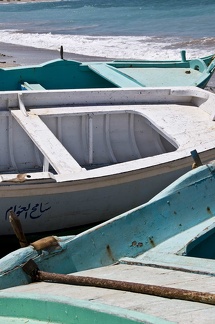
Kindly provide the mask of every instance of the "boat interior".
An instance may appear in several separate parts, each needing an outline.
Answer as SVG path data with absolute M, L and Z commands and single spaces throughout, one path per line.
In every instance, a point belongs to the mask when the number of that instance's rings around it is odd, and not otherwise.
M 58 175 L 58 181 L 65 181 L 61 175 L 65 174 L 73 176 L 91 170 L 95 172 L 105 167 L 121 164 L 130 168 L 132 161 L 145 161 L 150 157 L 159 157 L 159 164 L 166 154 L 170 155 L 185 148 L 184 143 L 189 150 L 193 145 L 197 145 L 199 135 L 194 136 L 194 132 L 200 132 L 205 134 L 205 122 L 212 130 L 213 108 L 215 97 L 204 90 L 193 87 L 187 88 L 156 88 L 128 89 L 125 96 L 124 89 L 112 89 L 41 91 L 4 92 L 1 97 L 0 106 L 0 150 L 5 153 L 0 155 L 0 165 L 1 181 L 9 181 L 13 174 L 19 174 L 28 173 L 28 180 L 36 179 L 36 174 L 43 173 L 43 177 L 50 177 L 52 173 L 54 180 Z M 192 115 L 193 131 L 187 118 L 188 114 Z M 207 134 L 207 141 L 214 137 L 213 130 Z M 176 117 L 179 122 L 172 128 L 172 122 Z M 182 127 L 187 130 L 182 132 Z M 17 138 L 21 139 L 17 144 Z
M 214 247 L 215 233 L 215 218 L 214 216 L 209 219 L 172 237 L 160 244 L 151 248 L 151 249 L 135 258 L 122 258 L 119 262 L 127 264 L 150 265 L 156 267 L 161 267 L 193 272 L 209 274 L 215 275 L 214 267 L 215 263 L 215 251 Z
M 154 124 L 146 117 L 135 110 L 135 106 L 133 107 L 114 105 L 116 106 L 100 106 L 44 108 L 26 108 L 27 114 L 23 113 L 24 103 L 20 101 L 20 107 L 23 109 L 12 109 L 0 112 L 1 131 L 0 142 L 0 148 L 5 153 L 0 155 L 0 173 L 44 172 L 61 173 L 79 171 L 83 169 L 89 170 L 115 164 L 149 157 L 175 151 L 178 146 L 176 142 Z M 64 166 L 60 167 L 60 163 L 59 159 L 64 159 Z M 16 138 L 21 139 L 18 146 Z
M 189 63 L 182 63 L 174 66 L 173 64 L 161 64 L 156 67 L 153 63 L 144 64 L 139 62 L 139 63 L 132 62 L 128 63 L 118 62 L 108 63 L 110 64 L 102 63 L 96 63 L 88 65 L 87 67 L 97 74 L 113 84 L 118 87 L 148 87 L 171 86 L 178 86 L 183 84 L 185 86 L 197 85 L 202 75 L 208 69 L 204 61 L 200 59 L 196 59 Z M 165 68 L 165 78 L 163 77 L 164 73 Z

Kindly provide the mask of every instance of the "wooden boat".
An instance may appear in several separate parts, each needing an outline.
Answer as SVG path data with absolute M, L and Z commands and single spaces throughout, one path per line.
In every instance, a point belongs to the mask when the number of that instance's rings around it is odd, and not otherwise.
M 40 65 L 0 69 L 0 90 L 23 90 L 78 89 L 90 88 L 137 87 L 184 86 L 196 86 L 202 88 L 206 86 L 214 71 L 215 63 L 215 56 L 213 55 L 197 59 L 187 60 L 185 51 L 181 51 L 181 60 L 177 61 L 121 61 L 99 62 L 91 62 L 83 63 L 75 61 L 60 59 L 50 61 Z
M 124 310 L 118 307 L 109 307 L 100 303 L 94 303 L 93 306 L 91 302 L 78 300 L 74 298 L 69 298 L 46 296 L 31 296 L 24 294 L 15 297 L 5 294 L 4 297 L 0 296 L 0 303 L 1 307 L 0 314 L 0 319 L 1 323 L 28 323 L 41 324 L 50 323 L 57 324 L 55 323 L 70 324 L 77 323 L 84 324 L 93 323 L 98 324 L 102 323 L 109 324 L 133 324 L 137 323 L 158 324 L 169 324 L 173 322 L 160 319 L 156 316 L 146 315 L 142 313 L 135 311 Z
M 0 96 L 0 145 L 1 149 L 0 162 L 0 235 L 13 234 L 8 218 L 10 209 L 19 216 L 25 233 L 38 233 L 48 231 L 55 231 L 104 221 L 139 205 L 147 201 L 181 175 L 190 170 L 193 162 L 190 152 L 196 149 L 203 163 L 214 158 L 215 150 L 214 142 L 215 134 L 214 113 L 215 95 L 204 90 L 193 87 L 177 88 L 124 89 L 46 91 L 2 92 Z
M 108 307 L 117 306 L 123 309 L 141 312 L 145 315 L 157 316 L 161 319 L 177 323 L 213 323 L 215 319 L 215 266 L 214 253 L 215 205 L 214 197 L 215 185 L 215 161 L 207 165 L 201 166 L 187 173 L 177 180 L 147 203 L 127 212 L 76 236 L 58 237 L 50 237 L 33 243 L 29 246 L 13 252 L 0 260 L 0 288 L 5 290 L 0 291 L 0 304 L 10 304 L 19 298 L 32 300 L 42 298 L 48 300 L 52 298 L 76 298 L 86 302 L 91 302 L 92 307 L 100 303 Z M 2 306 L 0 314 L 6 314 Z

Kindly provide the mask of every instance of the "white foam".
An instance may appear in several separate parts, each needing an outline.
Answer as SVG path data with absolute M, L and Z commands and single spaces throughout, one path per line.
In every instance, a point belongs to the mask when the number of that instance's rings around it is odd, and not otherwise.
M 50 34 L 52 33 L 44 34 L 21 33 L 14 30 L 2 30 L 0 33 L 0 38 L 1 42 L 9 43 L 19 45 L 29 46 L 37 48 L 59 50 L 60 46 L 63 46 L 65 52 L 66 52 L 84 55 L 105 57 L 109 58 L 132 59 L 168 60 L 180 59 L 180 49 L 186 49 L 188 53 L 187 57 L 189 58 L 206 56 L 209 53 L 207 48 L 201 50 L 198 48 L 177 48 L 177 44 L 178 40 L 170 39 L 165 39 L 165 42 L 161 39 L 142 36 L 90 36 L 74 35 Z M 174 48 L 165 48 L 168 46 L 175 45 Z

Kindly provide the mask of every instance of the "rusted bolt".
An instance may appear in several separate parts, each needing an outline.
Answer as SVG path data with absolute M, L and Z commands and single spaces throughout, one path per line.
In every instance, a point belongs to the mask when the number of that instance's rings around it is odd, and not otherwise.
M 136 246 L 137 244 L 136 240 L 135 242 L 134 240 L 131 245 L 132 246 Z
M 153 239 L 153 237 L 149 237 L 149 240 L 152 246 L 155 247 L 155 243 Z

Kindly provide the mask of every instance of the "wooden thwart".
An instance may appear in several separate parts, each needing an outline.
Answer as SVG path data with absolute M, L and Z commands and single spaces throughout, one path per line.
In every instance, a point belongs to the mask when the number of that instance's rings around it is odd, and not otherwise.
M 24 82 L 21 86 L 22 90 L 46 90 L 41 84 L 37 83 L 32 83 Z
M 32 115 L 28 114 L 26 117 L 21 110 L 11 110 L 12 114 L 20 125 L 25 131 L 45 157 L 55 170 L 58 174 L 79 172 L 83 170 L 81 167 L 60 142 L 51 131 L 40 118 L 38 115 Z
M 105 79 L 109 81 L 119 87 L 143 87 L 144 85 L 127 75 L 125 75 L 120 71 L 119 71 L 115 68 L 104 63 L 93 63 L 87 66 L 96 73 L 101 76 Z

